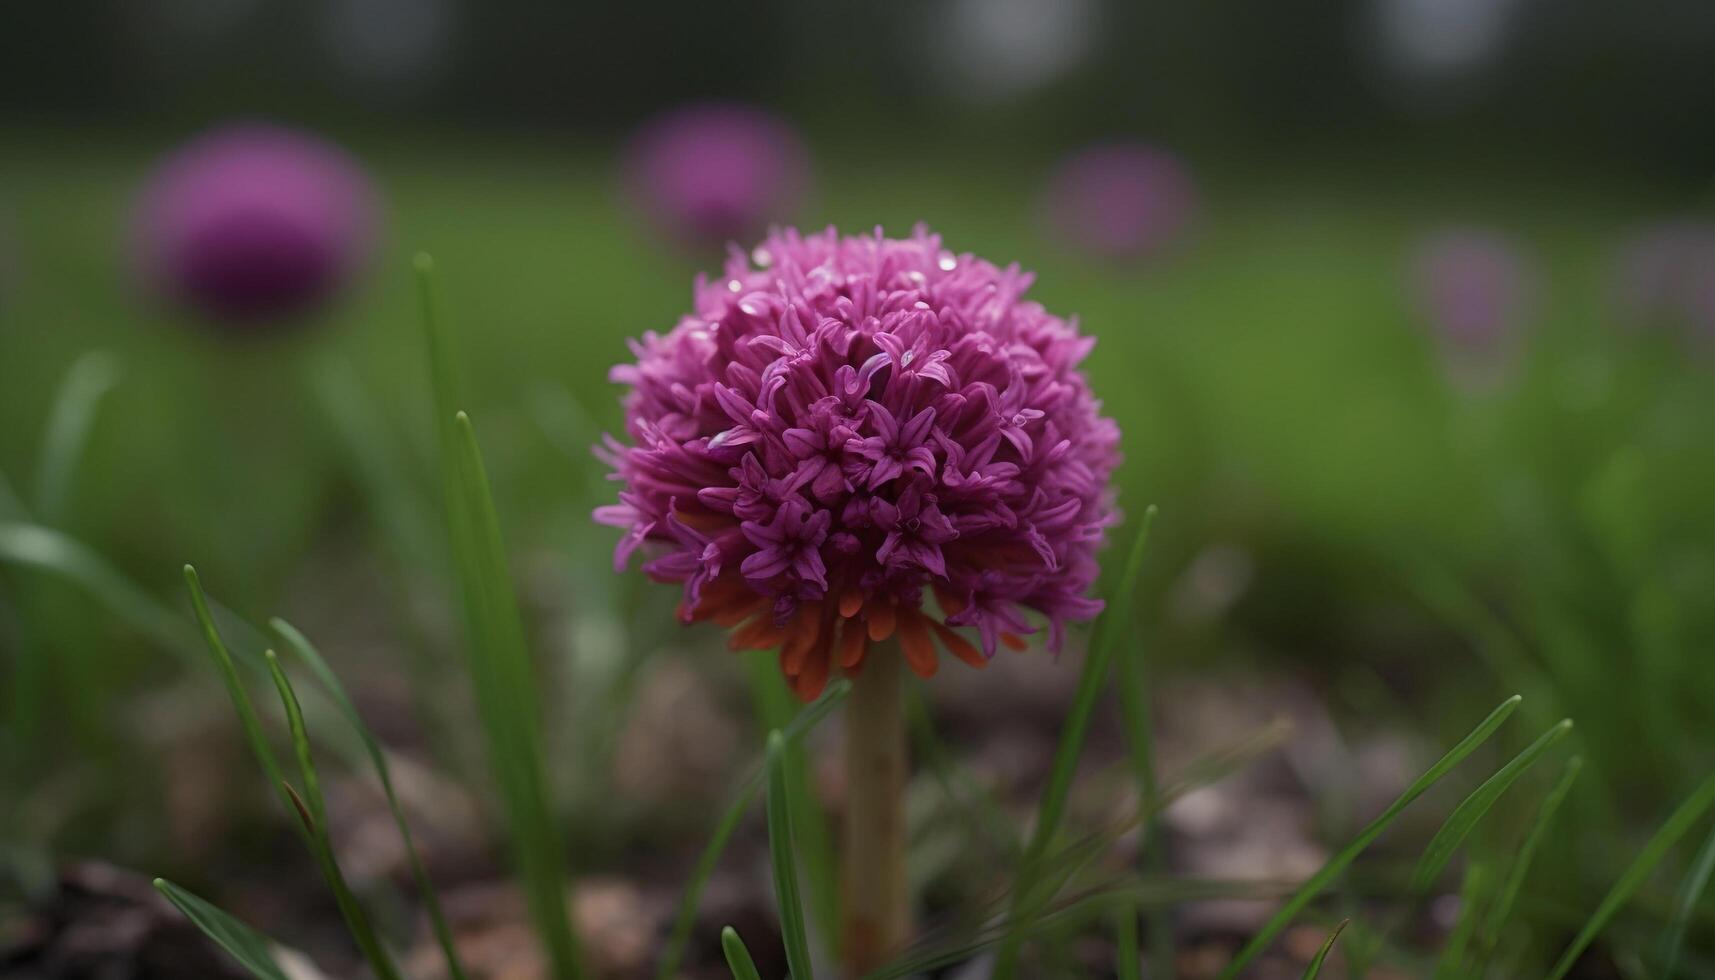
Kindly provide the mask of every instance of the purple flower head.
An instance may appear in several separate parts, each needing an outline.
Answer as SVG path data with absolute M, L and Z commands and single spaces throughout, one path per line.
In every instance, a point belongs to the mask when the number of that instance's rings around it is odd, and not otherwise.
M 1180 159 L 1164 150 L 1141 144 L 1109 144 L 1085 149 L 1061 163 L 1051 177 L 1045 200 L 1046 217 L 1053 231 L 1068 244 L 1088 254 L 1115 259 L 1130 259 L 1156 254 L 1178 241 L 1188 229 L 1197 211 L 1197 192 L 1189 171 Z
M 788 218 L 808 187 L 809 154 L 791 125 L 763 110 L 742 104 L 706 103 L 674 109 L 646 123 L 633 140 L 625 163 L 627 188 L 640 210 L 662 233 L 685 244 L 701 246 L 754 238 L 773 222 Z
M 630 446 L 610 437 L 601 452 L 623 485 L 618 503 L 598 509 L 596 520 L 624 530 L 615 558 L 621 566 L 640 547 L 654 555 L 643 567 L 655 579 L 683 585 L 682 616 L 733 626 L 732 647 L 780 649 L 782 669 L 801 698 L 814 698 L 834 671 L 859 671 L 869 644 L 897 637 L 912 668 L 925 677 L 937 670 L 938 645 L 976 667 L 1045 620 L 1051 648 L 1058 649 L 1065 622 L 1092 618 L 1101 605 L 1085 596 L 1098 571 L 1094 556 L 1115 516 L 1109 479 L 1118 461 L 1118 428 L 1103 414 L 1079 366 L 1094 342 L 1026 297 L 1030 275 L 943 248 L 939 238 L 920 227 L 906 240 L 775 231 L 748 258 L 736 249 L 721 277 L 695 285 L 695 310 L 664 335 L 650 332 L 632 345 L 637 361 L 614 367 L 611 377 L 631 388 L 625 400 Z M 974 629 L 975 645 L 955 627 Z
M 252 323 L 308 312 L 344 286 L 369 256 L 375 240 L 377 220 L 375 196 L 365 173 L 346 152 L 309 134 L 270 125 L 247 123 L 227 126 L 199 136 L 166 158 L 148 179 L 138 196 L 133 237 L 136 264 L 148 287 L 223 324 Z
M 1694 218 L 1662 222 L 1641 231 L 1623 246 L 1618 257 L 1616 290 L 1622 314 L 1632 323 L 1644 326 L 1661 325 L 1692 329 L 1715 341 L 1715 224 Z
M 1504 354 L 1529 320 L 1535 300 L 1537 275 L 1533 264 L 1517 246 L 1500 234 L 1480 229 L 1451 229 L 1433 233 L 1422 240 L 1411 256 L 1409 270 L 1411 295 L 1421 317 L 1447 349 L 1454 355 L 1488 357 Z

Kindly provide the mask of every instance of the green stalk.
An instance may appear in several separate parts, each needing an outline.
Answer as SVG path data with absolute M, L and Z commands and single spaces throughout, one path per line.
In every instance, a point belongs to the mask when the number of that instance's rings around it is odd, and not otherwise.
M 789 774 L 789 802 L 799 857 L 804 868 L 809 910 L 827 950 L 837 955 L 839 935 L 839 901 L 838 860 L 826 815 L 815 793 L 808 753 L 800 740 L 788 739 L 784 761 Z M 753 705 L 764 735 L 771 730 L 786 728 L 800 706 L 785 684 L 775 651 L 750 651 L 742 655 L 750 682 Z
M 1064 727 L 1040 806 L 1034 831 L 1024 851 L 1008 918 L 1017 933 L 1001 945 L 993 974 L 994 980 L 1010 980 L 1014 976 L 1022 943 L 1022 934 L 1034 912 L 1026 900 L 1035 893 L 1034 885 L 1040 865 L 1057 834 L 1067 806 L 1077 763 L 1096 703 L 1104 688 L 1120 635 L 1130 629 L 1134 620 L 1132 611 L 1147 539 L 1147 529 L 1155 511 L 1153 506 L 1146 511 L 1144 522 L 1132 545 L 1116 587 L 1109 593 L 1104 611 L 1097 620 L 1078 685 Z
M 267 663 L 285 712 L 304 790 L 304 801 L 307 805 L 306 823 L 313 854 L 352 936 L 375 976 L 381 980 L 401 980 L 401 975 L 350 888 L 337 861 L 331 840 L 324 799 L 300 703 L 274 652 L 270 650 L 265 652 Z M 294 795 L 294 804 L 301 803 Z M 306 812 L 300 808 L 300 817 Z
M 1414 801 L 1484 742 L 1517 707 L 1522 698 L 1515 694 L 1499 706 L 1475 729 L 1408 787 L 1404 793 L 1307 881 L 1299 889 L 1234 957 L 1221 972 L 1219 980 L 1232 980 L 1273 942 L 1305 906 L 1314 899 L 1341 873 Z
M 451 552 L 464 612 L 467 660 L 490 761 L 497 778 L 515 868 L 521 878 L 530 914 L 555 978 L 576 978 L 585 976 L 569 921 L 564 847 L 547 786 L 542 753 L 536 676 L 531 662 L 486 470 L 468 416 L 458 408 L 459 379 L 436 288 L 433 259 L 420 254 L 416 261 L 433 390 Z
M 1697 788 L 1664 823 L 1614 885 L 1548 975 L 1549 980 L 1562 980 L 1619 909 L 1641 886 L 1655 868 L 1678 841 L 1715 803 L 1715 776 L 1711 776 Z
M 793 980 L 813 980 L 813 971 L 799 890 L 790 813 L 788 781 L 785 762 L 785 738 L 779 730 L 769 733 L 767 744 L 767 787 L 766 808 L 773 880 L 787 961 Z

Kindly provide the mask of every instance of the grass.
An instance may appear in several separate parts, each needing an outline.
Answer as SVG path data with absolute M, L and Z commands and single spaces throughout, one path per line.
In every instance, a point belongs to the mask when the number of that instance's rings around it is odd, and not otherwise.
M 782 733 L 777 730 L 769 734 L 767 742 L 767 787 L 766 804 L 770 855 L 776 902 L 790 975 L 798 980 L 811 980 L 813 972 L 803 906 L 800 898 L 786 758 L 786 742 Z
M 156 878 L 153 885 L 186 917 L 259 980 L 288 980 L 287 975 L 274 956 L 271 942 L 235 918 L 186 890 L 164 879 Z
M 1307 966 L 1302 980 L 1314 980 L 1318 977 L 1325 962 L 1345 928 L 1350 924 L 1350 920 L 1342 920 L 1330 933 Z
M 500 790 L 515 865 L 523 884 L 533 923 L 554 975 L 572 980 L 584 975 L 565 900 L 567 866 L 559 822 L 544 771 L 536 680 L 484 463 L 468 415 L 458 407 L 461 387 L 434 277 L 433 260 L 420 254 L 416 261 L 422 304 L 453 566 L 463 602 L 468 667 L 492 767 Z
M 1517 707 L 1521 699 L 1515 695 L 1504 702 L 1452 749 L 1420 776 L 1380 815 L 1306 881 L 1233 957 L 1220 974 L 1222 980 L 1232 980 L 1269 945 L 1292 920 L 1385 831 L 1408 806 L 1486 741 Z
M 731 926 L 723 928 L 721 935 L 721 944 L 725 958 L 735 980 L 760 980 L 760 975 L 753 960 L 738 933 Z
M 300 794 L 290 783 L 272 747 L 233 658 L 211 614 L 209 604 L 195 569 L 187 565 L 184 571 L 194 613 L 210 652 L 240 720 L 245 737 L 271 785 L 276 788 L 286 811 L 297 818 L 296 824 L 335 899 L 349 932 L 378 980 L 399 980 L 401 974 L 348 885 L 334 853 L 317 772 L 298 700 L 273 651 L 265 651 L 264 658 L 284 708 L 304 793 Z
M 1148 539 L 1148 529 L 1154 510 L 1146 511 L 1116 583 L 1106 595 L 1106 607 L 1096 623 L 1077 688 L 1067 714 L 1037 814 L 1035 825 L 1021 858 L 1013 893 L 1015 898 L 1009 917 L 1016 929 L 1025 929 L 1036 911 L 1027 904 L 1041 872 L 1041 866 L 1061 827 L 1085 737 L 1098 698 L 1106 686 L 1110 667 L 1121 638 L 1132 629 L 1137 590 Z M 1009 940 L 1003 944 L 996 959 L 995 976 L 1001 980 L 1011 977 L 1017 968 L 1020 942 Z M 1153 787 L 1149 787 L 1149 796 L 1143 798 L 1146 807 L 1154 800 Z M 1148 747 L 1133 744 L 1134 751 Z
M 1512 858 L 1504 883 L 1494 900 L 1482 936 L 1483 960 L 1485 964 L 1491 959 L 1507 925 L 1536 853 L 1546 836 L 1552 820 L 1571 790 L 1583 766 L 1582 757 L 1574 756 L 1566 762 L 1558 779 L 1542 798 L 1530 822 L 1529 827 Z
M 1562 980 L 1618 911 L 1636 892 L 1680 838 L 1715 805 L 1715 774 L 1697 787 L 1668 818 L 1649 840 L 1602 900 L 1557 961 L 1548 975 L 1549 980 Z
M 1422 893 L 1430 888 L 1460 845 L 1514 781 L 1539 760 L 1550 748 L 1571 731 L 1573 723 L 1568 719 L 1557 723 L 1517 756 L 1490 777 L 1459 805 L 1447 819 L 1425 849 L 1413 878 L 1413 889 Z
M 275 617 L 270 624 L 271 628 L 298 657 L 303 660 L 325 692 L 332 698 L 341 713 L 360 739 L 381 785 L 407 855 L 413 877 L 437 942 L 442 951 L 450 980 L 466 980 L 467 975 L 438 896 L 420 856 L 398 797 L 384 750 L 362 718 L 342 683 L 307 637 L 283 620 Z M 276 664 L 271 659 L 270 664 L 278 672 Z
M 745 782 L 723 814 L 689 877 L 672 930 L 662 953 L 657 973 L 660 980 L 669 980 L 676 975 L 692 930 L 703 893 L 728 842 L 758 794 L 763 790 L 768 772 L 766 766 Z M 850 681 L 836 678 L 813 704 L 802 709 L 783 730 L 788 747 L 796 743 L 828 716 L 850 692 Z M 792 792 L 789 784 L 786 793 Z

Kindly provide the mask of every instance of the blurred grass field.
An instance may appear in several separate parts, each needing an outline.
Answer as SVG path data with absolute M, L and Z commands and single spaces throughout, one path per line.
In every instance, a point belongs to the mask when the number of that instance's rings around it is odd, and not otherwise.
M 824 154 L 806 224 L 902 231 L 923 220 L 954 247 L 1036 270 L 1035 298 L 1100 338 L 1088 372 L 1125 435 L 1121 504 L 1162 508 L 1144 596 L 1152 656 L 1174 674 L 1261 667 L 1307 681 L 1355 732 L 1400 727 L 1454 736 L 1503 696 L 1527 687 L 1532 732 L 1569 713 L 1595 773 L 1579 788 L 1580 814 L 1544 873 L 1569 887 L 1544 921 L 1577 917 L 1665 812 L 1715 761 L 1715 603 L 1715 355 L 1617 324 L 1611 264 L 1621 236 L 1674 203 L 1594 178 L 1362 168 L 1336 173 L 1287 162 L 1206 176 L 1204 216 L 1186 247 L 1145 268 L 1095 267 L 1044 242 L 1036 210 L 1037 170 L 1026 161 L 853 147 Z M 436 255 L 506 536 L 531 602 L 574 619 L 619 597 L 666 611 L 662 589 L 609 578 L 611 535 L 586 519 L 606 491 L 584 446 L 619 423 L 618 390 L 605 379 L 630 337 L 674 325 L 698 270 L 717 274 L 721 256 L 665 252 L 615 200 L 614 161 L 586 146 L 512 140 L 446 145 L 421 136 L 356 145 L 383 188 L 389 220 L 382 257 L 363 287 L 311 335 L 242 343 L 194 329 L 137 299 L 123 263 L 128 197 L 157 150 L 148 140 L 18 133 L 1 176 L 18 270 L 0 290 L 0 470 L 22 498 L 32 499 L 43 430 L 66 369 L 86 350 L 112 350 L 123 366 L 58 524 L 176 606 L 179 566 L 191 560 L 229 605 L 257 617 L 278 611 L 317 637 L 344 670 L 369 647 L 395 651 L 397 626 L 373 604 L 400 570 L 385 559 L 388 519 L 317 383 L 346 363 L 413 485 L 429 485 L 430 424 L 410 254 Z M 1451 381 L 1403 289 L 1405 257 L 1419 235 L 1447 223 L 1489 224 L 1518 237 L 1541 263 L 1543 286 L 1524 355 L 1497 387 L 1470 391 Z M 12 572 L 11 627 L 40 631 L 19 609 L 46 609 L 58 698 L 83 677 L 107 709 L 174 676 L 179 668 L 74 592 Z M 54 844 L 131 861 L 152 855 L 160 831 L 97 820 L 68 822 Z M 662 629 L 628 642 L 715 646 L 711 637 Z M 95 711 L 101 742 L 123 742 L 127 721 Z M 78 727 L 47 707 L 48 732 Z
M 1332 175 L 1286 166 L 1278 179 L 1216 174 L 1205 191 L 1208 212 L 1190 245 L 1151 267 L 1092 267 L 1042 241 L 1032 172 L 1024 167 L 924 163 L 833 153 L 804 225 L 883 226 L 896 233 L 925 220 L 953 245 L 1037 270 L 1036 297 L 1053 310 L 1076 314 L 1101 343 L 1089 369 L 1128 438 L 1124 487 L 1190 519 L 1229 524 L 1227 513 L 1274 526 L 1313 525 L 1322 540 L 1348 547 L 1402 535 L 1466 561 L 1492 557 L 1473 458 L 1460 417 L 1479 414 L 1504 437 L 1578 428 L 1583 445 L 1504 446 L 1542 456 L 1513 461 L 1593 469 L 1660 389 L 1651 352 L 1614 334 L 1611 261 L 1621 233 L 1660 212 L 1659 204 L 1590 186 L 1536 187 L 1533 180 L 1425 173 Z M 368 284 L 310 339 L 245 345 L 180 330 L 167 313 L 147 309 L 129 286 L 122 247 L 129 194 L 154 156 L 148 144 L 66 138 L 16 140 L 7 175 L 23 269 L 4 306 L 1 462 L 16 481 L 26 474 L 59 376 L 77 353 L 96 346 L 117 351 L 132 367 L 77 508 L 84 525 L 139 559 L 195 544 L 223 566 L 241 549 L 251 570 L 277 567 L 323 515 L 336 467 L 306 412 L 295 363 L 328 350 L 350 359 L 391 417 L 415 425 L 420 390 L 408 255 L 423 248 L 439 258 L 479 406 L 503 417 L 521 410 L 521 383 L 561 384 L 604 426 L 617 421 L 617 389 L 604 380 L 629 336 L 670 327 L 687 306 L 690 277 L 702 269 L 718 275 L 719 255 L 663 254 L 615 200 L 613 161 L 576 147 L 525 143 L 471 149 L 401 141 L 370 149 L 390 210 L 387 247 Z M 1548 283 L 1517 385 L 1470 411 L 1446 382 L 1404 292 L 1404 261 L 1415 237 L 1448 222 L 1491 224 L 1518 236 L 1539 255 Z M 520 434 L 500 463 L 522 472 L 502 485 L 540 507 L 556 496 L 529 472 L 550 454 Z M 219 500 L 248 502 L 244 548 L 196 540 L 199 534 L 238 543 L 200 518 Z M 214 474 L 186 459 L 210 438 L 256 455 Z M 1181 541 L 1195 532 L 1184 522 L 1163 531 Z M 171 569 L 136 567 L 163 582 Z M 158 517 L 133 519 L 144 504 Z

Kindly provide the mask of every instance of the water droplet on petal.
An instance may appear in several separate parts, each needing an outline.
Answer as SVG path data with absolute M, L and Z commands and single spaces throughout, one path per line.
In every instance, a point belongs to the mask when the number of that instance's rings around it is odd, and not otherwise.
M 938 267 L 943 271 L 953 271 L 957 266 L 957 259 L 949 252 L 943 252 L 938 260 Z
M 730 292 L 737 293 L 741 292 L 743 287 L 741 282 L 736 279 L 732 279 L 726 284 Z
M 759 269 L 766 269 L 772 264 L 773 260 L 772 253 L 765 247 L 759 246 L 753 250 L 752 257 L 753 262 Z

